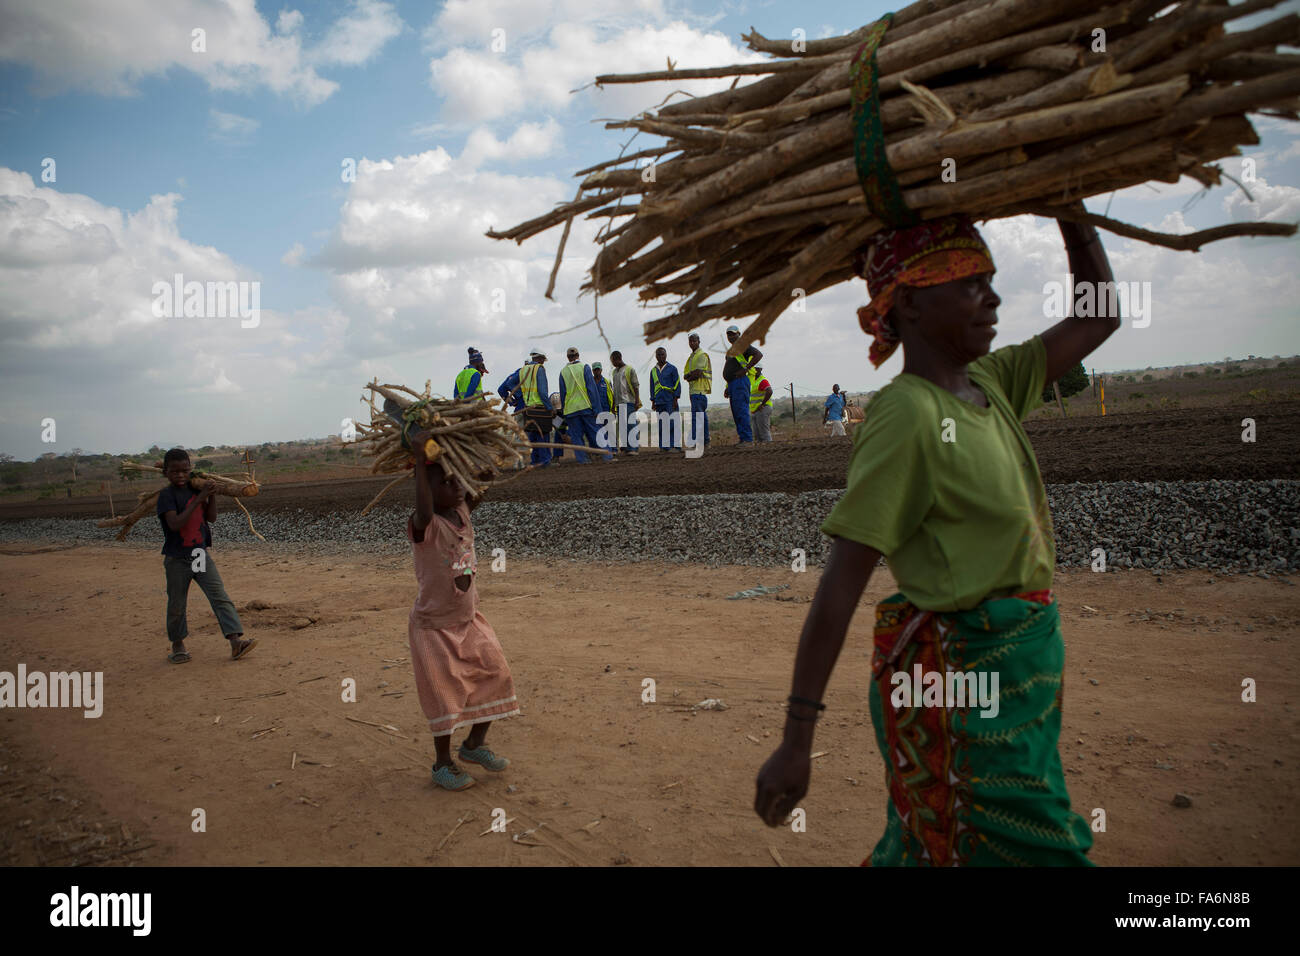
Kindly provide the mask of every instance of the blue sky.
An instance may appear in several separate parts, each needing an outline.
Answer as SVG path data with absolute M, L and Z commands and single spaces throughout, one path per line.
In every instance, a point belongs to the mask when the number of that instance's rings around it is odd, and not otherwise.
M 299 5 L 207 0 L 24 3 L 0 0 L 0 450 L 26 459 L 50 450 L 137 451 L 155 443 L 192 446 L 325 436 L 359 411 L 358 393 L 371 376 L 447 392 L 470 344 L 484 350 L 495 386 L 538 344 L 554 359 L 574 343 L 589 361 L 607 358 L 594 328 L 542 338 L 591 317 L 591 298 L 576 295 L 592 255 L 594 224 L 578 222 L 566 253 L 554 305 L 541 298 L 560 229 L 515 246 L 481 236 L 539 214 L 573 193 L 572 171 L 613 156 L 627 136 L 592 120 L 632 115 L 672 88 L 618 87 L 569 93 L 600 73 L 722 63 L 755 57 L 738 38 L 752 26 L 773 39 L 802 28 L 810 39 L 855 28 L 888 7 L 837 2 L 696 4 L 674 0 L 478 0 L 440 4 L 347 0 Z M 1297 240 L 1233 240 L 1195 255 L 1162 251 L 1106 236 L 1117 278 L 1153 282 L 1153 325 L 1121 332 L 1093 357 L 1098 368 L 1117 369 L 1299 351 Z M 1130 189 L 1111 200 L 1110 215 L 1170 232 L 1237 220 L 1300 221 L 1300 124 L 1257 118 L 1255 203 L 1227 185 L 1202 195 L 1194 182 Z M 783 315 L 765 344 L 767 374 L 800 390 L 877 389 L 898 371 L 899 359 L 872 371 L 854 313 L 866 291 L 856 282 L 813 296 L 804 315 Z M 1027 218 L 990 224 L 985 230 L 999 263 L 1000 345 L 1021 340 L 1041 329 L 1043 280 L 1066 271 L 1055 224 Z M 245 329 L 237 319 L 158 317 L 150 312 L 153 282 L 181 271 L 188 280 L 260 282 L 261 322 Z M 612 343 L 645 368 L 653 350 L 639 334 L 648 314 L 625 291 L 600 299 L 600 315 Z M 1294 0 L 1241 23 L 1251 26 L 1300 7 Z M 46 416 L 59 422 L 55 444 L 39 441 Z M 685 342 L 667 342 L 672 362 L 685 361 Z M 357 181 L 342 181 L 341 163 L 357 161 Z M 506 313 L 492 313 L 493 290 L 504 290 Z M 56 161 L 56 181 L 41 181 L 46 157 Z M 192 50 L 194 28 L 206 29 L 204 51 Z M 505 50 L 492 50 L 493 30 L 504 30 Z M 1223 168 L 1239 175 L 1241 159 L 1228 159 Z M 699 92 L 717 85 L 676 84 Z

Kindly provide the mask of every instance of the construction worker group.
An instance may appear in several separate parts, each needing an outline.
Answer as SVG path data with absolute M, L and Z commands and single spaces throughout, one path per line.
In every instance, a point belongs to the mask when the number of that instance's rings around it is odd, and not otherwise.
M 611 378 L 605 378 L 602 363 L 583 364 L 575 347 L 566 349 L 567 364 L 561 368 L 558 393 L 549 392 L 544 352 L 534 349 L 525 363 L 506 377 L 496 391 L 534 442 L 551 444 L 553 437 L 563 436 L 579 463 L 589 462 L 587 448 L 596 460 L 614 461 L 618 454 L 636 455 L 652 433 L 660 450 L 685 448 L 686 457 L 699 457 L 710 441 L 707 407 L 712 388 L 711 356 L 700 347 L 700 335 L 692 333 L 688 340 L 691 351 L 682 374 L 668 361 L 666 348 L 657 348 L 649 377 L 650 412 L 644 423 L 637 414 L 643 405 L 637 372 L 624 362 L 621 351 L 610 352 Z M 738 356 L 728 357 L 723 368 L 724 398 L 728 398 L 741 445 L 772 440 L 770 426 L 773 388 L 761 371 L 762 352 L 750 345 Z M 468 363 L 455 378 L 454 398 L 484 396 L 483 378 L 488 372 L 481 352 L 470 347 Z M 563 451 L 534 446 L 531 464 L 543 467 L 562 457 Z M 686 415 L 681 412 L 682 380 L 687 383 L 690 404 Z M 738 326 L 727 328 L 727 339 L 734 344 L 741 334 Z

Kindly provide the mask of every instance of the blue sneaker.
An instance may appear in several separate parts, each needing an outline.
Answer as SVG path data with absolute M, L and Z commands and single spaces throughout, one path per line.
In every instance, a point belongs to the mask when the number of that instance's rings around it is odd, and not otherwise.
M 470 788 L 475 784 L 475 780 L 452 764 L 433 768 L 432 773 L 433 782 L 444 789 L 451 791 L 460 791 Z
M 507 758 L 498 756 L 485 746 L 470 750 L 462 743 L 457 754 L 462 760 L 478 764 L 490 771 L 499 772 L 507 768 L 510 762 Z

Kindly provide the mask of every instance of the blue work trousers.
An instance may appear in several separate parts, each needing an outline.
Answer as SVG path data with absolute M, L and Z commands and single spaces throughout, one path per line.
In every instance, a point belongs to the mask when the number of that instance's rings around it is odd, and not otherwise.
M 631 452 L 636 452 L 638 448 L 638 430 L 635 405 L 631 403 L 620 403 L 621 415 L 625 432 L 619 434 L 619 444 Z
M 703 441 L 706 446 L 710 443 L 710 435 L 707 417 L 707 395 L 700 393 L 692 393 L 690 397 L 691 409 L 691 425 L 687 432 L 691 437 L 691 445 L 697 445 L 701 438 L 695 431 L 700 416 L 703 415 Z
M 743 375 L 729 382 L 728 391 L 730 404 L 737 431 L 739 443 L 751 443 L 753 439 L 749 406 L 750 392 L 749 378 Z
M 570 443 L 574 446 L 576 460 L 580 463 L 586 463 L 588 459 L 586 454 L 581 450 L 585 447 L 597 448 L 595 414 L 592 410 L 588 409 L 565 416 Z
M 658 444 L 661 449 L 681 447 L 682 426 L 678 404 L 668 405 L 659 405 L 654 408 L 657 417 L 658 429 Z

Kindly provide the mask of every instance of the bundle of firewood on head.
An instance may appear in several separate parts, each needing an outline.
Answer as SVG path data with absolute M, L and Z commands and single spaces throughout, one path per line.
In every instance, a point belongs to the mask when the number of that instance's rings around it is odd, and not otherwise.
M 260 487 L 254 477 L 252 462 L 250 458 L 245 475 L 228 476 L 202 471 L 191 471 L 188 484 L 194 491 L 201 491 L 210 484 L 216 485 L 216 494 L 233 498 L 248 521 L 250 532 L 261 540 L 266 540 L 254 529 L 249 511 L 239 499 L 257 496 Z M 160 489 L 138 494 L 138 506 L 128 514 L 98 521 L 97 527 L 121 527 L 115 539 L 121 541 L 125 539 L 136 522 L 147 515 L 155 513 Z M 166 475 L 163 462 L 159 461 L 150 466 L 129 461 L 122 464 L 123 474 L 149 474 Z
M 858 275 L 854 259 L 878 230 L 960 213 L 982 221 L 1028 213 L 1092 224 L 1149 243 L 1194 251 L 1208 241 L 1239 235 L 1292 235 L 1296 226 L 1278 223 L 1236 223 L 1182 236 L 1153 233 L 1086 212 L 1081 200 L 1152 180 L 1174 182 L 1186 174 L 1210 187 L 1224 175 L 1212 162 L 1259 142 L 1247 112 L 1297 119 L 1300 55 L 1276 52 L 1300 39 L 1300 17 L 1292 13 L 1250 30 L 1226 31 L 1232 20 L 1277 6 L 1282 0 L 1122 0 L 924 0 L 846 36 L 796 43 L 746 36 L 749 47 L 776 57 L 762 63 L 597 77 L 596 85 L 736 76 L 732 89 L 706 96 L 675 100 L 627 121 L 606 124 L 665 137 L 668 142 L 589 167 L 574 200 L 541 217 L 489 236 L 518 242 L 564 221 L 557 263 L 574 216 L 608 219 L 596 238 L 603 244 L 582 290 L 603 294 L 625 286 L 639 288 L 642 301 L 666 304 L 672 313 L 644 324 L 647 343 L 715 320 L 757 316 L 729 350 L 733 356 L 764 335 L 791 302 Z M 750 85 L 736 86 L 741 76 L 768 74 Z M 626 167 L 649 158 L 650 168 Z
M 368 402 L 371 418 L 370 424 L 358 422 L 356 444 L 373 457 L 372 474 L 401 474 L 381 490 L 361 513 L 366 515 L 393 487 L 413 474 L 414 455 L 422 454 L 427 462 L 439 464 L 450 477 L 457 479 L 470 497 L 480 498 L 490 486 L 523 474 L 525 457 L 542 442 L 531 444 L 524 429 L 504 408 L 497 395 L 452 400 L 431 395 L 429 381 L 421 394 L 401 385 L 381 385 L 374 381 L 364 386 L 370 393 L 361 400 Z M 430 434 L 421 448 L 414 448 L 414 437 L 426 431 Z

